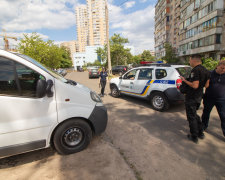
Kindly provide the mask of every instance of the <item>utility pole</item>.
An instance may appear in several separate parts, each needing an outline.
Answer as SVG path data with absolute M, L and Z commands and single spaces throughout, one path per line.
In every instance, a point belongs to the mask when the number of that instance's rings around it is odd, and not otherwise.
M 108 4 L 107 0 L 106 0 L 105 9 L 106 18 L 105 16 L 106 20 L 106 33 L 107 47 L 108 62 L 108 71 L 111 76 L 112 72 L 111 61 L 110 50 L 109 35 L 109 23 L 108 8 Z

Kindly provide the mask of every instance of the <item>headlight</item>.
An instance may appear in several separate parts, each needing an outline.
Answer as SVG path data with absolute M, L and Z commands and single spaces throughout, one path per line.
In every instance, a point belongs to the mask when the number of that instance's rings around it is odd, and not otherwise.
M 90 94 L 93 101 L 98 102 L 102 102 L 102 101 L 99 95 L 98 96 L 95 92 L 91 91 Z

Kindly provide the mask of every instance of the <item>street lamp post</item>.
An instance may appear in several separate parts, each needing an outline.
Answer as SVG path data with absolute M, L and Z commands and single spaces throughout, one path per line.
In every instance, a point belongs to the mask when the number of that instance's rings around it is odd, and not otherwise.
M 112 72 L 111 61 L 110 50 L 109 35 L 109 23 L 108 8 L 108 4 L 107 0 L 106 0 L 105 9 L 106 18 L 105 16 L 106 20 L 106 33 L 107 47 L 107 53 L 108 57 L 107 55 L 108 59 L 108 69 L 110 76 Z

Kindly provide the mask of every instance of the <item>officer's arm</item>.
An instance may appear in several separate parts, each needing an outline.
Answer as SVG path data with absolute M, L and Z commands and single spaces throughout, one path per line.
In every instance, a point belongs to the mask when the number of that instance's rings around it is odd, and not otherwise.
M 184 80 L 185 83 L 194 89 L 197 89 L 199 86 L 199 81 L 195 81 L 191 82 L 186 80 Z
M 196 81 L 191 82 L 186 80 L 184 77 L 180 76 L 181 80 L 191 87 L 195 89 L 197 89 L 199 86 L 199 81 L 198 80 Z

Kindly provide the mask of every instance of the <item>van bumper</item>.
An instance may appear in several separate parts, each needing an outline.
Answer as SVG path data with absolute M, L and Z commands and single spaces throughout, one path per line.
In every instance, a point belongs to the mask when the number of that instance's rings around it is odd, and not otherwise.
M 184 100 L 184 95 L 176 88 L 169 88 L 164 91 L 164 92 L 170 103 L 174 103 L 183 102 Z
M 105 106 L 95 106 L 94 110 L 93 111 L 88 119 L 92 122 L 94 128 L 95 134 L 99 134 L 105 131 L 107 124 L 108 119 L 107 110 Z

